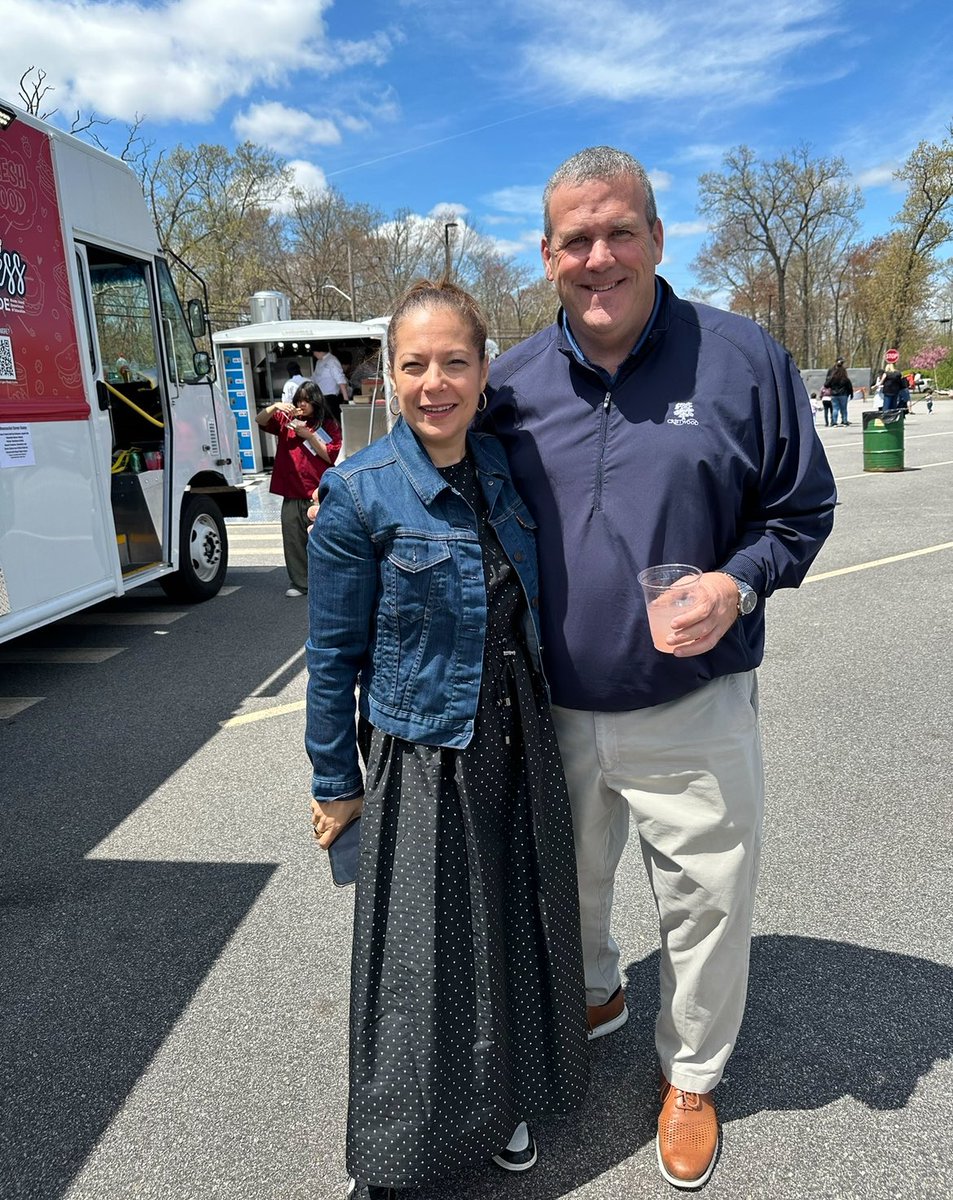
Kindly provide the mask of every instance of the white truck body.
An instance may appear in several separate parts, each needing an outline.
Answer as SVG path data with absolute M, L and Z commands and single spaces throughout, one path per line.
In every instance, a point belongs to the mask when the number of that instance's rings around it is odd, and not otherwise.
M 234 420 L 193 341 L 138 180 L 127 164 L 0 101 L 0 642 L 141 584 L 158 580 L 174 599 L 205 600 L 219 590 L 228 565 L 224 516 L 247 516 Z M 200 307 L 189 309 L 193 327 L 205 318 Z

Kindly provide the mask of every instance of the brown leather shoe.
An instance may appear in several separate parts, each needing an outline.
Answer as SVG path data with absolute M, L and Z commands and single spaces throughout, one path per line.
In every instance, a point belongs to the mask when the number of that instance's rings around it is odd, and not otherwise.
M 661 1174 L 673 1186 L 688 1189 L 700 1188 L 709 1179 L 715 1164 L 719 1143 L 719 1126 L 711 1092 L 702 1094 L 677 1089 L 662 1075 L 661 1086 L 661 1111 L 659 1116 L 656 1146 L 658 1162 Z
M 587 1006 L 587 1013 L 589 1029 L 588 1040 L 595 1040 L 613 1032 L 622 1027 L 628 1019 L 629 1015 L 624 996 L 620 985 L 605 1004 L 599 1005 Z

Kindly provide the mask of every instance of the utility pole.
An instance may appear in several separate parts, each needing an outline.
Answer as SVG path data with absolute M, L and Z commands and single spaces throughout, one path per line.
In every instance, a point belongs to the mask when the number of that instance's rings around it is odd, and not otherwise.
M 450 280 L 451 276 L 450 230 L 458 227 L 456 221 L 444 223 L 445 262 L 445 279 Z

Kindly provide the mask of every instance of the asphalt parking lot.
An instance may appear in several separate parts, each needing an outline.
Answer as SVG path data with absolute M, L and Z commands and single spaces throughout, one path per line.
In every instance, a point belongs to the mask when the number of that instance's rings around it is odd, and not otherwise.
M 4 880 L 0 887 L 2 1009 L 0 1197 L 71 1200 L 322 1200 L 343 1195 L 349 892 L 336 890 L 309 835 L 301 735 L 303 611 L 283 597 L 280 537 L 260 504 L 259 521 L 232 535 L 231 593 L 185 614 L 162 636 L 160 598 L 137 593 L 131 607 L 154 622 L 109 661 L 73 674 L 7 661 L 0 687 L 47 697 L 0 726 Z M 766 838 L 747 1016 L 718 1099 L 725 1139 L 705 1200 L 930 1200 L 953 1195 L 953 803 L 949 789 L 953 715 L 953 400 L 941 399 L 929 415 L 921 401 L 906 423 L 903 472 L 864 473 L 859 404 L 847 428 L 818 428 L 840 488 L 835 530 L 802 588 L 769 601 L 766 659 L 760 677 L 768 795 Z M 631 1018 L 622 1031 L 593 1045 L 593 1085 L 584 1111 L 538 1127 L 539 1166 L 518 1178 L 488 1167 L 407 1200 L 624 1200 L 673 1196 L 655 1167 L 653 1025 L 657 970 L 654 915 L 637 854 L 630 849 L 620 875 L 615 914 Z M 116 603 L 102 626 L 54 627 L 34 644 L 120 645 Z

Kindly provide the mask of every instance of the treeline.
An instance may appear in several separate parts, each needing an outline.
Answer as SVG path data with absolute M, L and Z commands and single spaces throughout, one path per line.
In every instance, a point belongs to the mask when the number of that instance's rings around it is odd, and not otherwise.
M 893 176 L 906 190 L 890 231 L 867 242 L 857 240 L 863 200 L 841 157 L 816 157 L 806 143 L 771 161 L 744 145 L 727 152 L 720 169 L 699 178 L 699 209 L 709 222 L 709 235 L 692 266 L 702 288 L 694 293 L 757 320 L 790 351 L 800 367 L 829 365 L 837 355 L 877 370 L 888 347 L 899 349 L 902 365 L 950 346 L 953 311 L 953 260 L 940 257 L 953 238 L 953 120 L 941 142 L 921 142 Z M 476 296 L 488 315 L 491 334 L 504 349 L 551 322 L 557 303 L 553 287 L 534 270 L 499 252 L 491 241 L 450 210 L 423 218 L 404 209 L 389 215 L 369 205 L 347 199 L 340 191 L 299 189 L 284 158 L 246 141 L 232 150 L 220 145 L 179 146 L 157 152 L 142 138 L 142 119 L 136 116 L 120 154 L 138 170 L 163 244 L 204 278 L 210 291 L 212 323 L 220 329 L 248 319 L 248 298 L 257 291 L 274 289 L 288 294 L 295 317 L 364 318 L 387 314 L 412 280 L 449 273 Z M 28 111 L 43 116 L 50 87 L 42 70 L 30 67 L 20 79 L 20 98 Z M 77 113 L 71 128 L 101 145 L 96 128 L 109 123 Z M 941 385 L 953 383 L 950 355 L 935 368 Z M 184 293 L 193 287 L 180 270 Z
M 730 308 L 756 319 L 787 347 L 800 366 L 830 365 L 839 354 L 852 363 L 879 368 L 887 348 L 897 348 L 902 364 L 910 364 L 928 345 L 949 344 L 953 311 L 953 260 L 939 257 L 953 237 L 953 121 L 939 143 L 921 142 L 893 176 L 905 189 L 905 197 L 888 233 L 866 242 L 856 240 L 863 201 L 859 188 L 850 183 L 843 158 L 813 157 L 807 144 L 773 160 L 759 159 L 750 147 L 740 146 L 724 156 L 722 169 L 699 177 L 700 208 L 710 221 L 710 235 L 692 266 L 702 284 L 729 298 Z
M 334 187 L 312 192 L 295 187 L 285 161 L 270 151 L 246 142 L 231 151 L 220 145 L 179 146 L 140 165 L 144 189 L 151 204 L 162 243 L 190 265 L 208 284 L 213 319 L 218 327 L 238 324 L 248 314 L 248 298 L 259 290 L 274 289 L 289 295 L 293 316 L 359 319 L 390 313 L 399 295 L 417 278 L 439 276 L 446 270 L 477 297 L 488 316 L 492 335 L 505 347 L 551 322 L 557 304 L 551 285 L 505 254 L 450 210 L 425 218 L 402 209 L 391 216 L 363 203 L 350 201 Z

